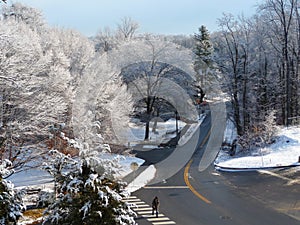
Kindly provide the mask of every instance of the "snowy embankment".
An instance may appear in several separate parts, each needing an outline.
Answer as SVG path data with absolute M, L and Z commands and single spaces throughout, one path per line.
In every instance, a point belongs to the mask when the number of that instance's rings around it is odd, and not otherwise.
M 222 151 L 221 150 L 215 162 L 216 169 L 227 171 L 255 170 L 262 169 L 282 167 L 300 166 L 299 160 L 300 154 L 300 128 L 292 127 L 281 129 L 276 138 L 276 142 L 267 147 L 253 151 L 245 153 L 240 152 L 234 156 L 230 156 L 229 154 Z

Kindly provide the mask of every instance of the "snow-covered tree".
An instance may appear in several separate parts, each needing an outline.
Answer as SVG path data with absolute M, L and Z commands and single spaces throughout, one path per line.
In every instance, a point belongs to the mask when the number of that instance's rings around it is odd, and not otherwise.
M 203 24 L 199 29 L 199 33 L 195 33 L 194 35 L 195 45 L 195 49 L 194 51 L 196 56 L 196 60 L 195 64 L 204 62 L 205 63 L 209 66 L 211 65 L 212 61 L 213 46 L 211 41 L 210 39 L 210 35 L 207 29 Z
M 276 72 L 279 79 L 281 92 L 279 97 L 284 106 L 280 108 L 282 121 L 284 125 L 289 125 L 290 122 L 297 118 L 299 114 L 299 94 L 297 86 L 299 86 L 299 73 L 295 72 L 299 70 L 299 31 L 300 33 L 299 24 L 299 0 L 267 0 L 259 6 L 259 8 L 266 19 L 265 23 L 268 27 L 270 40 L 272 44 L 273 51 L 279 61 Z
M 18 22 L 22 22 L 27 24 L 31 29 L 40 32 L 45 28 L 46 24 L 46 23 L 42 15 L 42 12 L 39 10 L 25 5 L 17 2 L 11 5 L 7 5 L 2 7 L 2 12 L 4 19 L 9 20 L 14 20 Z
M 119 38 L 125 40 L 129 40 L 133 38 L 137 31 L 139 27 L 139 24 L 135 21 L 133 20 L 129 17 L 123 17 L 121 21 L 117 26 L 117 36 L 119 36 Z
M 194 72 L 191 59 L 193 55 L 190 50 L 184 48 L 173 43 L 158 39 L 153 39 L 149 36 L 147 40 L 134 40 L 125 43 L 108 54 L 109 58 L 118 68 L 122 69 L 121 77 L 128 86 L 130 92 L 134 97 L 135 103 L 144 102 L 146 115 L 145 124 L 146 122 L 145 139 L 149 139 L 149 127 L 150 121 L 153 117 L 157 109 L 155 109 L 156 102 L 163 100 L 167 101 L 175 108 L 182 117 L 192 120 L 196 119 L 193 109 L 194 108 L 192 100 L 189 95 L 191 88 L 191 84 L 194 80 Z
M 262 148 L 266 146 L 267 145 L 272 144 L 277 133 L 278 129 L 277 125 L 276 124 L 276 120 L 275 114 L 277 113 L 273 110 L 272 110 L 264 117 L 263 121 L 262 121 L 258 124 L 253 125 L 252 128 L 245 131 L 244 134 L 238 137 L 238 142 L 241 147 L 242 145 L 242 150 L 251 150 L 257 148 Z
M 23 204 L 22 199 L 23 194 L 22 191 L 17 192 L 14 190 L 14 186 L 12 182 L 5 180 L 4 178 L 8 176 L 12 173 L 10 169 L 12 165 L 10 161 L 8 160 L 0 160 L 0 215 L 0 224 L 2 225 L 6 225 L 10 223 L 11 222 L 15 224 L 22 215 L 22 211 L 26 208 Z
M 114 31 L 111 30 L 111 28 L 107 27 L 104 28 L 99 30 L 96 35 L 93 39 L 93 41 L 95 44 L 96 53 L 97 52 L 106 52 L 113 49 L 116 45 L 117 41 Z
M 47 146 L 41 144 L 48 140 L 49 135 L 58 135 L 57 129 L 61 124 L 68 131 L 68 135 L 72 135 L 71 128 L 71 111 L 75 93 L 86 66 L 94 56 L 94 49 L 91 42 L 85 37 L 75 31 L 55 28 L 49 28 L 44 24 L 39 11 L 19 4 L 17 4 L 4 9 L 3 14 L 5 19 L 1 20 L 0 36 L 1 40 L 1 58 L 0 62 L 1 66 L 0 75 L 1 82 L 0 89 L 1 93 L 0 96 L 1 115 L 0 119 L 1 148 L 1 156 L 10 158 L 15 165 L 15 159 L 28 155 L 33 155 L 31 151 L 26 151 L 33 147 L 43 149 Z M 41 153 L 45 151 L 38 151 Z
M 42 44 L 47 52 L 47 50 L 54 52 L 55 51 L 57 55 L 62 54 L 66 58 L 68 63 L 67 68 L 70 75 L 70 83 L 68 83 L 73 93 L 77 87 L 81 79 L 84 75 L 85 69 L 95 56 L 95 52 L 93 44 L 89 39 L 78 32 L 78 31 L 67 29 L 49 28 L 42 36 Z
M 242 82 L 243 74 L 241 70 L 241 66 L 243 57 L 241 50 L 242 42 L 241 44 L 239 25 L 237 20 L 230 14 L 224 14 L 223 18 L 219 19 L 219 25 L 222 30 L 219 36 L 215 46 L 217 56 L 216 57 L 217 62 L 220 69 L 224 76 L 225 81 L 227 90 L 230 94 L 233 108 L 233 116 L 237 129 L 238 134 L 241 135 L 243 131 L 241 111 L 241 107 L 242 101 L 241 102 Z
M 137 31 L 139 27 L 138 23 L 130 18 L 131 17 L 125 17 L 123 18 L 122 18 L 120 23 L 117 24 L 117 29 L 115 30 L 109 27 L 104 27 L 103 29 L 99 29 L 99 30 L 94 38 L 93 36 L 93 43 L 94 41 L 96 51 L 101 53 L 110 51 L 111 50 L 118 47 L 118 46 L 124 42 L 134 39 Z
M 61 117 L 66 113 L 67 107 L 67 103 L 66 99 L 68 95 L 67 88 L 68 80 L 70 76 L 67 69 L 66 58 L 60 58 L 56 55 L 52 54 L 44 54 L 43 50 L 40 44 L 40 37 L 38 33 L 22 21 L 6 20 L 2 20 L 0 28 L 1 50 L 1 58 L 0 62 L 1 66 L 0 75 L 1 83 L 0 87 L 1 99 L 1 127 L 0 134 L 4 141 L 1 146 L 1 157 L 9 157 L 12 161 L 26 156 L 33 143 L 37 150 L 39 142 L 48 137 L 49 133 L 49 126 L 63 122 Z
M 88 143 L 90 148 L 96 148 L 103 147 L 103 142 L 111 142 L 124 143 L 124 141 L 121 137 L 124 137 L 124 129 L 128 126 L 129 116 L 132 110 L 132 100 L 131 96 L 127 91 L 126 85 L 122 84 L 117 75 L 121 72 L 116 68 L 112 67 L 107 58 L 106 54 L 97 54 L 87 67 L 83 77 L 76 92 L 76 97 L 74 101 L 72 115 L 75 135 L 81 142 Z M 101 133 L 99 129 L 100 124 L 102 128 Z M 122 139 L 118 141 L 119 136 Z
M 96 107 L 96 120 L 100 121 L 102 129 L 102 135 L 104 139 L 107 143 L 122 144 L 127 143 L 127 128 L 129 121 L 129 117 L 133 110 L 133 103 L 131 94 L 127 90 L 127 85 L 124 84 L 120 78 L 117 78 L 112 80 L 108 80 L 103 86 L 99 88 L 99 93 Z
M 202 103 L 205 95 L 205 91 L 204 90 L 207 85 L 205 81 L 210 79 L 208 77 L 211 72 L 213 68 L 213 62 L 212 57 L 213 51 L 213 47 L 212 43 L 210 39 L 210 35 L 207 29 L 203 24 L 199 29 L 199 33 L 195 33 L 194 36 L 194 54 L 195 52 L 194 68 L 196 73 L 196 77 L 197 83 L 196 85 L 198 89 L 198 94 L 199 96 L 198 103 Z
M 275 130 L 274 125 L 270 126 L 270 117 L 275 117 L 276 124 L 283 124 L 287 125 L 291 122 L 296 123 L 299 113 L 299 32 L 299 1 L 293 0 L 267 0 L 258 6 L 259 10 L 252 18 L 246 18 L 242 16 L 235 18 L 231 15 L 226 15 L 218 21 L 221 28 L 220 32 L 214 34 L 215 59 L 223 76 L 223 86 L 231 96 L 234 118 L 243 143 L 248 142 L 248 146 L 256 142 L 261 145 L 270 143 L 274 134 L 271 130 Z
M 128 204 L 122 201 L 123 197 L 128 197 L 129 193 L 124 190 L 124 184 L 113 179 L 113 175 L 111 169 L 116 166 L 112 160 L 106 160 L 106 162 L 93 156 L 91 151 L 85 151 L 79 160 L 72 159 L 61 153 L 53 151 L 54 155 L 54 161 L 45 167 L 54 177 L 56 182 L 56 192 L 57 196 L 55 202 L 49 206 L 45 214 L 45 223 L 73 225 L 86 224 L 108 224 L 123 225 L 127 224 L 132 225 L 136 224 L 133 218 L 135 215 Z

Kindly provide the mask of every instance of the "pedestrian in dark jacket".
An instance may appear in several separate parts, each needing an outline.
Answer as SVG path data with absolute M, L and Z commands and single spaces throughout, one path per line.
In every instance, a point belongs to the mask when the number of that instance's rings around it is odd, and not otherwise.
M 154 211 L 156 213 L 156 217 L 158 217 L 158 213 L 159 205 L 160 204 L 159 200 L 157 196 L 156 195 L 152 202 L 152 215 L 154 215 Z

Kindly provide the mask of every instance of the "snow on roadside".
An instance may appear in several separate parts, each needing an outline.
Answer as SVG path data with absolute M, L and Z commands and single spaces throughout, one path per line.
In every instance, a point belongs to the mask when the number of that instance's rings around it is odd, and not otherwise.
M 145 160 L 135 157 L 129 156 L 125 156 L 120 159 L 120 163 L 122 167 L 122 168 L 119 172 L 119 176 L 120 178 L 124 177 L 130 173 L 132 172 L 132 167 L 131 169 L 132 164 L 137 164 L 138 166 L 138 167 L 142 165 L 145 161 Z
M 15 188 L 22 189 L 20 188 L 42 189 L 51 189 L 53 181 L 53 177 L 47 172 L 44 170 L 40 168 L 30 168 L 32 169 L 27 169 L 14 174 L 10 176 L 10 177 L 6 179 L 9 180 L 14 184 Z M 119 178 L 123 177 L 132 172 L 131 166 L 133 162 L 134 163 L 135 163 L 139 166 L 143 164 L 144 160 L 136 157 L 128 156 L 120 156 L 119 160 L 120 166 L 121 164 L 121 169 L 119 172 Z M 109 154 L 103 154 L 101 155 L 108 159 L 112 159 L 119 155 Z
M 156 167 L 155 169 L 154 165 L 151 165 L 145 169 L 141 174 L 137 176 L 135 180 L 134 180 L 127 186 L 126 190 L 131 193 L 145 186 L 148 182 L 154 178 L 156 171 Z
M 227 154 L 221 151 L 215 162 L 215 166 L 220 169 L 259 169 L 277 167 L 291 166 L 300 165 L 299 161 L 300 151 L 300 128 L 294 127 L 281 129 L 277 136 L 278 136 L 275 143 L 269 146 L 247 154 L 243 155 L 230 156 Z
M 150 123 L 150 137 L 149 144 L 153 143 L 153 146 L 157 147 L 159 143 L 165 143 L 176 136 L 176 121 L 173 117 L 167 121 L 158 121 L 157 123 L 156 132 L 153 132 L 152 130 L 154 123 L 152 120 Z M 145 124 L 136 120 L 133 122 L 129 123 L 128 137 L 128 141 L 130 144 L 130 146 L 133 146 L 144 141 L 145 129 Z M 178 120 L 178 127 L 179 131 L 187 124 L 182 121 Z

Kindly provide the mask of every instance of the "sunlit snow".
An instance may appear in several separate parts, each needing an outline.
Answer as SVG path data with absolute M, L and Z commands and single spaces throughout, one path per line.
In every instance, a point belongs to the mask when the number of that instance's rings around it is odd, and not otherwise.
M 228 169 L 255 169 L 277 167 L 290 166 L 294 166 L 299 165 L 300 149 L 300 128 L 294 127 L 290 127 L 281 129 L 276 138 L 276 142 L 269 146 L 264 148 L 251 151 L 243 153 L 239 153 L 234 156 L 229 156 L 227 153 L 221 152 L 215 162 L 215 166 Z

